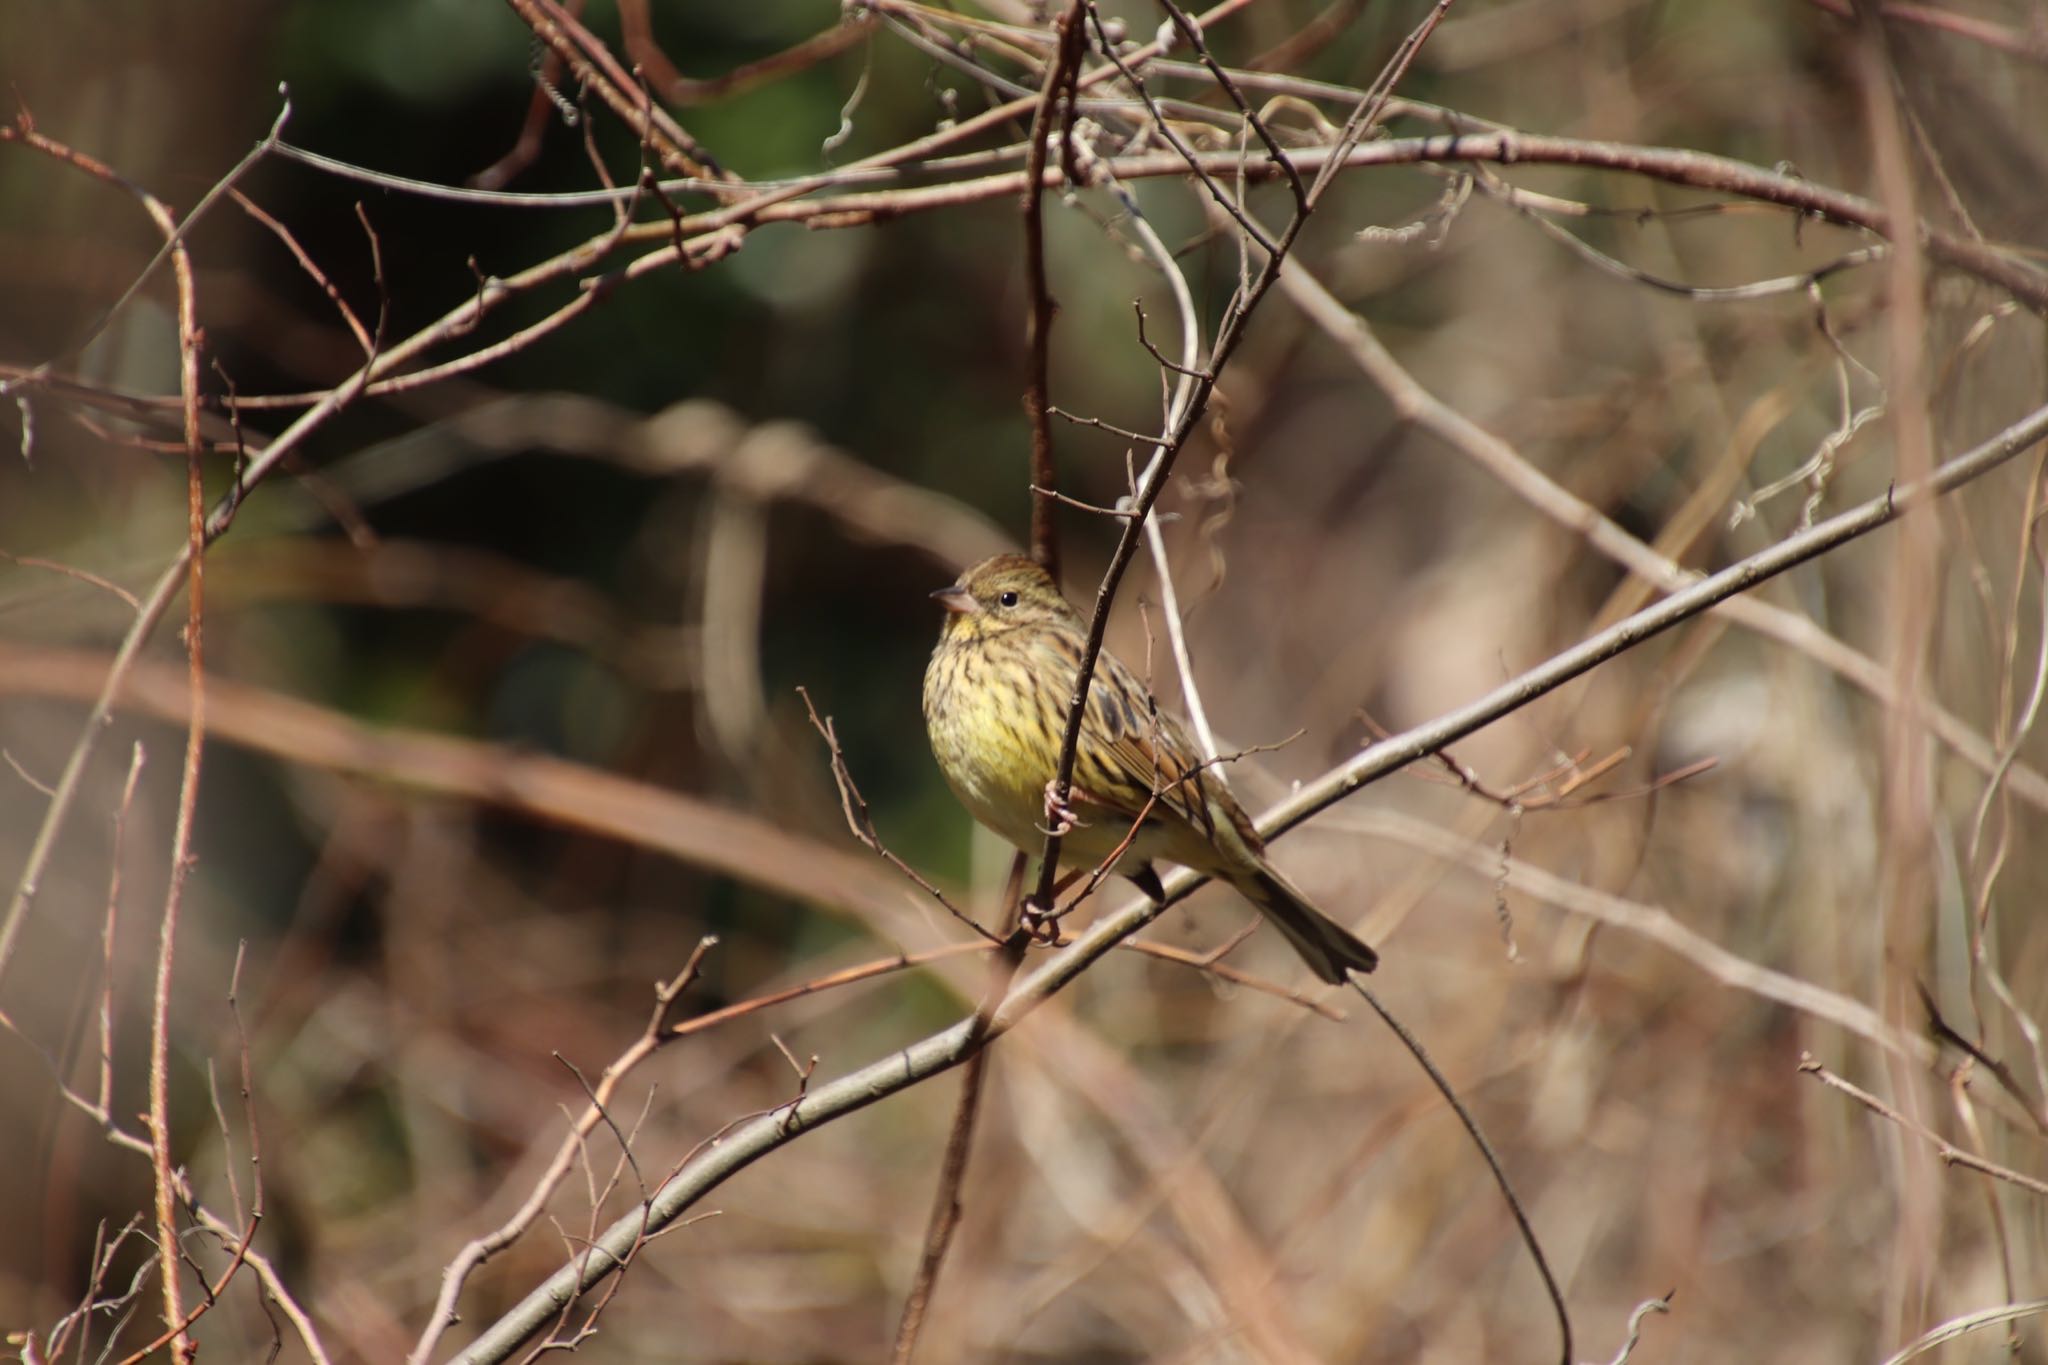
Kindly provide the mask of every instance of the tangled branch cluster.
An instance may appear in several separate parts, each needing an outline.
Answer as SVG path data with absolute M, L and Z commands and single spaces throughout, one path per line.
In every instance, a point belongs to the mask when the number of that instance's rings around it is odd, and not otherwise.
M 533 56 L 525 130 L 467 186 L 407 177 L 299 134 L 334 125 L 281 90 L 257 145 L 194 192 L 127 165 L 33 82 L 0 142 L 11 175 L 88 192 L 114 288 L 66 287 L 41 329 L 0 330 L 0 386 L 20 429 L 0 519 L 0 743 L 7 751 L 0 1025 L 41 1106 L 0 1219 L 40 1217 L 63 1265 L 0 1264 L 24 1360 L 232 1355 L 482 1362 L 694 1333 L 674 1357 L 1079 1354 L 1295 1360 L 1525 1352 L 1545 1315 L 1630 1357 L 1652 1310 L 1697 1342 L 1805 1329 L 1834 1352 L 1904 1360 L 1971 1332 L 2040 1332 L 2048 936 L 2026 915 L 2048 782 L 2034 728 L 2048 684 L 2039 365 L 2048 292 L 2022 184 L 1962 150 L 1979 126 L 1928 120 L 1928 86 L 1991 70 L 2024 109 L 2045 65 L 2036 33 L 1925 6 L 1820 3 L 1776 25 L 1835 81 L 1827 131 L 1657 145 L 1648 72 L 1692 72 L 1649 10 L 1532 0 L 1499 12 L 1224 0 L 1207 11 L 864 0 L 790 45 L 690 77 L 645 0 L 620 0 L 616 35 L 558 0 L 509 0 Z M 1121 629 L 1231 783 L 1257 788 L 1239 727 L 1314 734 L 1263 820 L 1388 951 L 1386 1018 L 1424 1073 L 1381 1062 L 1384 1041 L 1230 933 L 1178 944 L 1188 872 L 1157 902 L 1081 886 L 1093 918 L 1018 926 L 1027 881 L 942 873 L 931 813 L 879 742 L 886 687 L 828 685 L 825 640 L 858 615 L 854 664 L 884 678 L 898 554 L 942 581 L 1028 519 L 1030 553 L 1095 589 L 1054 797 L 1070 785 L 1088 666 Z M 649 301 L 829 291 L 832 251 L 914 232 L 1001 242 L 982 317 L 918 278 L 918 308 L 951 305 L 947 347 L 846 363 L 905 383 L 869 414 L 949 406 L 984 329 L 1023 417 L 1012 453 L 948 432 L 921 456 L 880 451 L 694 393 L 649 413 L 528 379 Z M 630 541 L 635 581 L 468 543 L 450 503 L 536 452 L 657 493 L 591 535 L 565 478 L 538 522 L 576 555 Z M 823 81 L 839 114 L 801 174 L 751 175 L 774 138 L 719 111 L 797 101 Z M 557 746 L 504 739 L 542 659 L 575 658 Z M 351 655 L 397 647 L 350 612 L 459 621 L 398 679 Z M 51 1135 L 84 1132 L 149 1199 L 116 1217 Z M 322 321 L 279 325 L 234 262 L 260 241 Z M 469 278 L 418 278 L 412 212 L 464 222 Z M 1471 1202 L 1473 1152 L 1433 1142 L 1436 1084 L 1503 1182 L 1507 1204 Z M 1554 116 L 1576 42 L 1626 57 L 1573 121 Z M 550 862 L 478 825 L 483 810 L 572 839 Z M 541 219 L 602 224 L 484 268 Z M 620 910 L 649 884 L 688 903 L 654 930 Z M 822 706 L 770 686 L 790 638 Z M 832 1239 L 861 1240 L 862 1291 L 835 1289 Z M 836 571 L 810 573 L 795 525 L 829 529 Z M 1817 1238 L 1846 1283 L 1785 1273 Z M 1054 906 L 1060 835 L 1050 835 L 1030 899 Z M 917 1101 L 963 1068 L 949 1129 Z M 701 1257 L 714 1288 L 656 1311 Z M 155 235 L 135 259 L 112 221 L 112 203 Z M 290 175 L 348 211 L 294 211 Z M 261 864 L 295 838 L 308 866 L 285 876 Z M 713 1194 L 755 1211 L 727 1235 Z M 774 1262 L 747 1304 L 744 1257 Z M 645 604 L 687 598 L 680 628 Z

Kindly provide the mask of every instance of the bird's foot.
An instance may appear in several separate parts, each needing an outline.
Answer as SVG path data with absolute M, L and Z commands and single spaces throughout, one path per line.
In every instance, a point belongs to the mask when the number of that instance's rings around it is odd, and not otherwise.
M 1046 784 L 1044 792 L 1044 807 L 1047 824 L 1043 832 L 1053 836 L 1064 836 L 1072 831 L 1080 821 L 1071 807 L 1059 794 L 1056 778 Z
M 1022 907 L 1019 926 L 1030 940 L 1049 946 L 1057 945 L 1060 937 L 1058 909 L 1043 906 L 1033 898 L 1027 898 Z

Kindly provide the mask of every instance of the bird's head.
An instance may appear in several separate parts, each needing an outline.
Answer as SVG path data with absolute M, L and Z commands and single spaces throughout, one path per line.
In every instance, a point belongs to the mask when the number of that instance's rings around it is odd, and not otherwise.
M 948 610 L 943 632 L 948 640 L 969 640 L 1001 633 L 1021 626 L 1078 623 L 1079 618 L 1045 570 L 1027 557 L 1008 555 L 989 559 L 967 569 L 955 583 L 930 594 Z

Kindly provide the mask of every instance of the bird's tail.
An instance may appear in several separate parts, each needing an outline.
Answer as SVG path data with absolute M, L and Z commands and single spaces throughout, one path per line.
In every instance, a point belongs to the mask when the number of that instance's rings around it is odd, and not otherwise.
M 1333 984 L 1344 984 L 1348 971 L 1372 972 L 1379 962 L 1375 950 L 1310 903 L 1303 894 L 1271 867 L 1257 867 L 1229 880 L 1278 929 L 1320 979 Z

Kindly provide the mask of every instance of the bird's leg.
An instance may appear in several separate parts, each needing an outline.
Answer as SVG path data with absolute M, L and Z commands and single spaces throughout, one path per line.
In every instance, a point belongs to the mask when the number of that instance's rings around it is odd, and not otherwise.
M 1059 894 L 1080 873 L 1074 872 L 1055 885 L 1048 904 L 1039 904 L 1035 897 L 1025 899 L 1022 912 L 1022 926 L 1035 937 L 1051 941 L 1058 937 L 1056 906 Z M 1050 836 L 1059 837 L 1070 833 L 1079 822 L 1070 805 L 1059 796 L 1057 777 L 1047 782 L 1044 789 L 1044 807 L 1047 824 L 1042 831 Z
M 1052 906 L 1042 906 L 1032 897 L 1026 897 L 1022 909 L 1021 924 L 1032 937 L 1049 945 L 1056 945 L 1059 939 L 1059 921 L 1064 912 L 1057 908 L 1058 898 L 1084 874 L 1084 869 L 1073 869 L 1059 877 L 1052 889 Z

